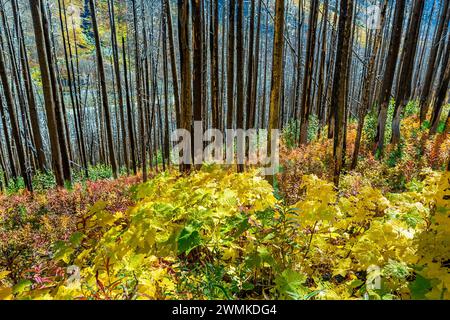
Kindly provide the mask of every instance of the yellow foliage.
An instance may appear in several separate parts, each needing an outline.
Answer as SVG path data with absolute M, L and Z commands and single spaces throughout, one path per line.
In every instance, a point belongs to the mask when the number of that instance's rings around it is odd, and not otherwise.
M 135 189 L 137 204 L 126 212 L 108 213 L 103 202 L 97 202 L 84 218 L 86 227 L 71 236 L 69 241 L 56 243 L 54 259 L 64 266 L 76 265 L 81 268 L 76 278 L 64 277 L 44 288 L 28 282 L 0 289 L 0 298 L 65 299 L 181 299 L 238 298 L 261 298 L 265 295 L 283 299 L 384 299 L 411 298 L 448 299 L 450 279 L 448 266 L 450 241 L 449 206 L 450 174 L 430 171 L 423 172 L 424 180 L 408 186 L 409 192 L 385 194 L 357 175 L 343 176 L 343 190 L 337 190 L 334 185 L 313 175 L 304 176 L 298 190 L 298 202 L 292 206 L 284 206 L 274 197 L 272 187 L 254 171 L 239 174 L 206 165 L 201 171 L 185 176 L 175 172 L 161 174 Z M 265 286 L 263 295 L 253 293 L 254 283 Z M 8 274 L 1 272 L 0 280 Z

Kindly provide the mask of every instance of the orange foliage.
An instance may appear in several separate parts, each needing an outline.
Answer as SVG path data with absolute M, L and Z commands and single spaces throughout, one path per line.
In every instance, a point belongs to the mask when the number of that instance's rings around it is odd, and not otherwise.
M 374 144 L 363 135 L 357 168 L 353 172 L 349 172 L 349 167 L 353 155 L 356 133 L 356 124 L 350 124 L 347 131 L 345 167 L 343 173 L 349 173 L 353 175 L 359 175 L 366 180 L 375 188 L 379 188 L 382 192 L 403 191 L 407 183 L 415 179 L 422 180 L 421 172 L 426 168 L 441 170 L 450 159 L 450 136 L 444 132 L 435 136 L 430 136 L 428 130 L 420 128 L 418 117 L 414 115 L 403 119 L 402 124 L 402 142 L 398 145 L 387 144 L 384 155 L 380 160 L 373 155 L 371 147 Z M 302 175 L 313 174 L 323 179 L 331 180 L 333 172 L 333 140 L 323 135 L 318 139 L 307 145 L 292 149 L 282 146 L 280 156 L 280 163 L 283 169 L 278 176 L 279 188 L 281 193 L 289 203 L 296 203 L 301 196 Z
M 117 180 L 106 180 L 76 184 L 72 190 L 62 189 L 55 189 L 39 194 L 32 194 L 23 190 L 19 194 L 7 195 L 0 194 L 0 272 L 4 270 L 11 271 L 7 280 L 13 283 L 22 278 L 38 277 L 43 282 L 50 277 L 61 276 L 61 269 L 50 259 L 53 254 L 51 244 L 58 240 L 66 240 L 77 230 L 77 220 L 88 212 L 89 208 L 95 203 L 101 200 L 107 204 L 105 210 L 112 213 L 125 210 L 135 203 L 131 198 L 130 186 L 140 183 L 139 177 L 122 177 Z

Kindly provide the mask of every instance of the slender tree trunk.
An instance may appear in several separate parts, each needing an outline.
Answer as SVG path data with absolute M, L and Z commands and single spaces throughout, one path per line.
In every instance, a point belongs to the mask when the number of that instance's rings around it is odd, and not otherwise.
M 58 186 L 64 186 L 64 177 L 62 165 L 58 128 L 56 122 L 55 107 L 55 103 L 52 92 L 52 83 L 50 77 L 50 69 L 47 57 L 47 51 L 45 45 L 44 32 L 41 15 L 41 2 L 38 0 L 29 0 L 32 19 L 33 21 L 33 27 L 40 69 L 47 120 L 48 132 L 49 130 L 50 143 L 52 154 L 52 165 L 55 175 L 56 181 Z
M 193 100 L 193 118 L 195 122 L 201 122 L 202 120 L 203 94 L 203 54 L 202 50 L 203 46 L 203 41 L 202 37 L 203 29 L 201 6 L 200 0 L 191 0 L 192 16 L 192 40 L 193 62 L 193 76 L 192 80 Z M 202 144 L 197 149 L 193 150 L 195 160 L 202 156 Z
M 303 145 L 307 143 L 309 122 L 309 118 L 311 111 L 311 94 L 312 78 L 314 57 L 316 37 L 316 25 L 319 9 L 319 0 L 312 0 L 311 3 L 310 17 L 308 27 L 309 29 L 308 34 L 307 47 L 306 58 L 303 82 L 303 89 L 301 102 L 300 107 L 301 114 L 300 123 L 300 138 L 299 142 Z
M 331 107 L 331 96 L 332 96 L 335 84 L 333 81 L 336 76 L 336 70 L 335 69 L 337 65 L 335 61 L 338 52 L 334 52 L 334 48 L 336 47 L 336 43 L 338 39 L 337 32 L 334 30 L 337 29 L 337 19 L 338 15 L 335 12 L 334 18 L 332 36 L 332 42 L 330 48 L 330 56 L 329 65 L 330 75 L 327 80 L 327 84 L 326 86 L 327 90 L 326 97 L 330 97 L 329 101 L 325 98 L 325 103 L 326 107 L 325 108 L 327 113 L 328 135 L 329 140 L 334 137 L 334 113 Z
M 127 136 L 125 121 L 125 114 L 124 110 L 125 108 L 122 89 L 122 83 L 120 71 L 119 57 L 117 41 L 117 37 L 115 21 L 114 1 L 108 1 L 110 10 L 111 37 L 112 43 L 113 58 L 114 70 L 117 87 L 120 121 L 121 126 L 120 129 L 122 137 L 122 143 L 124 163 L 128 173 L 130 168 L 129 163 Z
M 260 119 L 260 128 L 262 129 L 266 128 L 266 114 L 267 84 L 267 75 L 268 53 L 268 36 L 269 30 L 268 19 L 268 15 L 266 12 L 266 18 L 265 22 L 266 26 L 265 33 L 265 47 L 264 62 L 264 66 L 263 87 L 262 100 L 261 104 Z
M 397 145 L 400 141 L 400 127 L 401 117 L 404 108 L 408 103 L 411 93 L 413 71 L 417 48 L 417 44 L 424 7 L 424 1 L 420 0 L 415 0 L 404 44 L 403 53 L 403 58 L 401 64 L 401 69 L 398 84 L 398 88 L 394 111 L 394 115 L 392 123 L 392 135 L 391 142 Z
M 167 15 L 162 15 L 162 48 L 163 68 L 164 104 L 164 142 L 163 149 L 164 147 L 163 154 L 164 162 L 169 165 L 170 157 L 170 147 L 169 124 L 169 113 L 168 108 L 169 110 L 168 77 L 168 65 L 167 56 L 168 52 L 167 47 Z M 165 6 L 164 2 L 166 1 L 162 0 L 162 6 Z
M 127 63 L 124 37 L 122 37 L 122 49 L 124 72 L 124 77 L 125 91 L 126 101 L 127 117 L 128 135 L 130 143 L 131 167 L 135 176 L 137 173 L 136 148 L 135 136 L 134 131 L 134 119 L 131 104 L 128 75 L 128 70 Z
M 272 76 L 270 98 L 269 134 L 268 145 L 269 143 L 268 149 L 270 153 L 272 147 L 272 130 L 279 128 L 280 105 L 282 86 L 282 81 L 283 75 L 282 68 L 283 62 L 284 40 L 285 9 L 284 4 L 284 0 L 276 0 L 275 5 L 275 12 L 274 33 L 273 48 L 272 71 Z M 269 182 L 274 183 L 274 176 L 268 176 Z
M 324 125 L 325 114 L 323 94 L 324 88 L 325 64 L 326 57 L 327 39 L 328 12 L 329 0 L 325 0 L 324 7 L 324 12 L 322 16 L 322 37 L 321 54 L 319 70 L 319 74 L 318 85 L 319 85 L 317 98 L 319 129 L 318 133 L 320 134 L 322 126 Z
M 8 81 L 7 72 L 4 61 L 2 53 L 0 51 L 0 79 L 2 83 L 4 96 L 8 112 L 9 113 L 10 123 L 18 157 L 21 174 L 23 178 L 25 185 L 28 190 L 32 192 L 33 188 L 32 181 L 28 166 L 24 148 L 22 142 L 18 120 L 16 114 L 12 93 Z
M 431 127 L 430 128 L 430 134 L 432 135 L 436 134 L 440 122 L 442 110 L 445 103 L 448 92 L 450 81 L 450 58 L 448 53 L 445 58 L 444 64 L 445 68 L 442 76 L 439 82 L 440 84 L 437 92 L 436 99 L 432 113 L 430 123 Z M 448 123 L 448 119 L 446 122 Z
M 75 73 L 74 60 L 72 52 L 72 48 L 71 41 L 68 41 L 68 51 L 70 59 L 70 69 L 73 76 L 73 86 L 75 102 L 75 107 L 74 112 L 76 127 L 78 127 L 81 151 L 81 156 L 82 156 L 85 175 L 86 178 L 88 178 L 89 172 L 88 167 L 89 163 L 87 155 L 84 130 L 83 125 L 83 114 L 81 106 L 81 88 L 80 71 L 78 53 L 78 47 L 74 21 L 72 17 L 72 27 L 73 39 L 75 51 L 76 67 L 77 73 Z M 65 31 L 67 39 L 70 39 L 67 20 L 67 14 L 64 0 L 63 1 L 63 9 L 65 24 Z M 86 97 L 88 91 L 86 89 Z M 86 103 L 83 105 L 86 106 Z
M 210 40 L 211 62 L 211 99 L 212 121 L 212 129 L 219 129 L 219 123 L 220 119 L 219 114 L 219 15 L 218 4 L 219 0 L 211 0 L 211 8 L 212 6 L 210 29 Z
M 250 13 L 248 47 L 247 71 L 246 96 L 246 123 L 245 128 L 248 129 L 254 127 L 255 110 L 253 109 L 252 100 L 253 79 L 254 59 L 255 61 L 254 50 L 254 46 L 255 38 L 254 34 L 255 2 L 257 1 L 251 1 L 250 8 Z
M 17 178 L 17 171 L 14 159 L 15 160 L 12 149 L 12 140 L 11 140 L 7 124 L 5 111 L 4 110 L 2 99 L 2 95 L 0 95 L 0 115 L 2 122 L 2 126 L 5 139 L 7 152 L 8 156 L 9 167 L 12 178 L 15 179 Z
M 169 42 L 168 41 L 169 46 L 170 58 L 172 78 L 172 82 L 173 92 L 175 104 L 175 108 L 177 128 L 181 128 L 181 117 L 179 89 L 178 82 L 177 69 L 174 44 L 173 35 L 172 19 L 169 0 L 164 0 L 165 5 L 165 9 L 167 21 L 167 27 Z
M 244 33 L 243 18 L 244 20 L 243 11 L 243 0 L 237 0 L 237 20 L 236 29 L 237 33 L 236 42 L 236 72 L 237 76 L 236 83 L 237 88 L 236 111 L 236 129 L 244 129 L 244 64 Z M 243 154 L 240 154 L 240 159 L 238 159 L 237 172 L 244 172 Z
M 363 81 L 362 100 L 361 105 L 358 112 L 358 121 L 357 132 L 355 140 L 355 146 L 353 152 L 353 156 L 351 166 L 351 170 L 355 169 L 357 165 L 359 152 L 361 143 L 362 133 L 364 126 L 364 121 L 370 106 L 370 99 L 371 85 L 374 80 L 375 82 L 375 76 L 376 66 L 375 62 L 380 50 L 381 43 L 383 30 L 385 23 L 388 4 L 388 0 L 385 0 L 381 13 L 380 18 L 380 28 L 381 29 L 377 30 L 374 42 L 374 45 L 370 59 L 368 63 L 366 76 Z
M 345 133 L 346 129 L 345 125 L 346 109 L 347 86 L 348 80 L 349 56 L 352 44 L 351 41 L 351 33 L 353 9 L 353 0 L 341 0 L 338 33 L 338 39 L 333 91 L 331 103 L 332 112 L 334 112 L 334 143 L 333 152 L 335 165 L 334 166 L 334 183 L 338 187 L 340 175 L 343 165 L 345 154 Z
M 25 142 L 24 147 L 25 159 L 30 159 L 30 170 L 32 171 L 31 161 L 32 157 L 31 156 L 32 148 L 30 144 L 32 140 L 30 136 L 30 131 L 31 131 L 28 117 L 28 113 L 26 111 L 26 103 L 24 98 L 25 96 L 20 79 L 20 74 L 19 70 L 20 66 L 16 58 L 16 54 L 12 36 L 5 14 L 3 6 L 0 7 L 0 8 L 7 46 L 9 51 L 10 63 L 11 69 L 10 67 L 9 73 L 13 79 L 14 87 L 12 89 L 16 93 L 14 97 L 18 101 L 19 110 L 18 117 L 22 120 L 22 124 L 23 124 L 21 133 Z M 17 33 L 18 31 L 18 24 L 17 13 L 16 15 L 13 10 L 14 19 Z M 0 39 L 3 46 L 3 38 Z M 13 6 L 14 9 L 14 3 Z
M 50 86 L 54 104 L 54 109 L 56 122 L 56 126 L 58 131 L 58 141 L 60 148 L 62 170 L 65 183 L 71 184 L 72 182 L 70 159 L 70 149 L 68 149 L 66 133 L 68 133 L 68 129 L 66 125 L 65 116 L 65 110 L 64 105 L 61 104 L 61 98 L 58 89 L 60 86 L 57 80 L 57 66 L 53 59 L 54 59 L 52 52 L 52 45 L 50 39 L 50 32 L 49 25 L 43 5 L 40 9 L 41 13 L 42 25 L 44 42 L 51 86 Z
M 96 16 L 94 0 L 89 0 L 92 22 L 94 37 L 96 45 L 96 49 L 97 63 L 100 85 L 102 102 L 104 113 L 105 119 L 107 140 L 109 152 L 109 158 L 110 164 L 112 168 L 114 178 L 118 178 L 118 168 L 116 160 L 115 151 L 112 128 L 108 99 L 106 84 L 106 80 L 100 41 L 98 28 Z
M 375 144 L 374 153 L 382 157 L 384 146 L 386 123 L 389 105 L 391 98 L 391 94 L 396 68 L 400 46 L 402 33 L 402 29 L 405 7 L 405 0 L 398 0 L 396 3 L 395 14 L 391 39 L 388 54 L 386 61 L 386 67 L 382 87 L 378 117 L 378 121 L 377 132 L 375 140 Z
M 192 95 L 191 64 L 191 60 L 189 40 L 189 4 L 188 0 L 178 0 L 178 27 L 180 56 L 181 91 L 181 128 L 191 133 L 192 125 Z M 180 165 L 180 171 L 187 173 L 191 170 L 191 163 L 185 163 Z
M 141 79 L 141 57 L 139 47 L 139 35 L 135 0 L 133 0 L 132 4 L 134 27 L 135 56 L 135 65 L 136 87 L 137 105 L 139 116 L 139 125 L 141 148 L 141 161 L 142 169 L 143 181 L 146 182 L 148 178 L 147 165 L 147 145 L 146 140 L 147 138 L 145 122 L 145 117 L 143 101 L 143 97 Z M 145 37 L 144 40 L 145 43 Z
M 438 27 L 436 31 L 434 39 L 432 45 L 427 65 L 427 71 L 425 76 L 424 85 L 421 93 L 420 102 L 420 123 L 422 124 L 425 120 L 429 109 L 429 105 L 431 101 L 432 94 L 431 90 L 432 86 L 432 79 L 435 72 L 435 64 L 436 64 L 439 45 L 443 36 L 443 29 L 444 29 L 450 4 L 450 0 L 444 0 L 443 4 L 442 11 Z
M 257 102 L 258 84 L 259 69 L 260 57 L 260 42 L 261 24 L 262 0 L 258 0 L 258 15 L 256 27 L 257 28 L 256 35 L 256 39 L 253 71 L 252 79 L 251 102 L 250 100 L 252 112 L 254 113 L 251 125 L 252 129 L 256 125 L 257 119 L 257 111 L 256 106 Z
M 233 129 L 234 109 L 234 68 L 235 46 L 235 8 L 236 0 L 229 0 L 229 17 L 228 40 L 228 52 L 227 75 L 227 129 Z
M 436 6 L 436 2 L 433 2 L 433 5 L 427 21 L 427 26 L 423 43 L 419 57 L 418 62 L 418 66 L 415 73 L 413 83 L 414 94 L 413 97 L 416 98 L 417 96 L 418 90 L 420 86 L 419 83 L 421 78 L 423 63 L 427 46 L 428 41 L 431 28 L 434 25 L 431 23 L 435 10 Z
M 20 31 L 21 37 L 19 47 L 20 45 L 20 53 L 22 65 L 22 74 L 25 84 L 31 123 L 33 133 L 34 141 L 36 149 L 38 162 L 38 168 L 43 172 L 47 172 L 47 163 L 43 143 L 41 131 L 39 123 L 39 116 L 35 97 L 33 89 L 33 84 L 31 78 L 27 53 L 23 36 L 22 24 L 21 21 L 20 16 L 17 9 L 17 14 L 19 15 L 20 27 Z

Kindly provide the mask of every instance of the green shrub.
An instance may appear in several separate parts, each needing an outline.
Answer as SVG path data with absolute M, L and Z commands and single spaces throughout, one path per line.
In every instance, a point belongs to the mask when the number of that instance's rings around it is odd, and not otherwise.
M 33 187 L 36 192 L 48 190 L 54 188 L 56 185 L 56 181 L 55 176 L 51 173 L 45 173 L 37 172 L 33 177 Z
M 419 112 L 419 102 L 416 100 L 410 100 L 405 107 L 404 112 L 404 117 L 407 117 L 418 114 Z
M 290 149 L 296 148 L 298 142 L 300 134 L 300 121 L 294 119 L 289 121 L 286 127 L 284 127 L 282 134 L 282 138 L 286 146 Z M 311 115 L 309 119 L 309 123 L 307 135 L 308 143 L 309 143 L 317 139 L 319 127 L 319 121 L 316 115 Z
M 288 122 L 287 126 L 283 129 L 282 136 L 284 143 L 289 149 L 293 149 L 298 146 L 297 145 L 299 134 L 300 128 L 300 124 L 298 120 L 293 119 Z

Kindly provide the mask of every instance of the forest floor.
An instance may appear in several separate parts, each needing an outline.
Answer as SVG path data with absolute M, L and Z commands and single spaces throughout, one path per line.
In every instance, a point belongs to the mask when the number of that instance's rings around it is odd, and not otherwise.
M 70 189 L 42 188 L 33 194 L 21 191 L 0 195 L 0 299 L 313 299 L 450 299 L 450 257 L 448 251 L 450 244 L 449 201 L 443 193 L 448 192 L 450 176 L 445 170 L 450 155 L 450 136 L 443 132 L 432 137 L 418 123 L 416 115 L 411 115 L 403 120 L 401 145 L 388 147 L 382 161 L 372 156 L 370 130 L 366 129 L 357 169 L 343 173 L 338 190 L 332 183 L 332 140 L 326 139 L 325 134 L 306 146 L 298 148 L 292 147 L 289 129 L 285 133 L 281 156 L 281 171 L 274 189 L 255 169 L 239 175 L 231 169 L 208 166 L 189 176 L 182 176 L 175 170 L 154 175 L 147 183 L 141 184 L 139 176 L 123 176 L 116 180 L 109 179 L 77 183 Z M 357 125 L 351 123 L 347 136 L 347 159 L 351 159 Z

